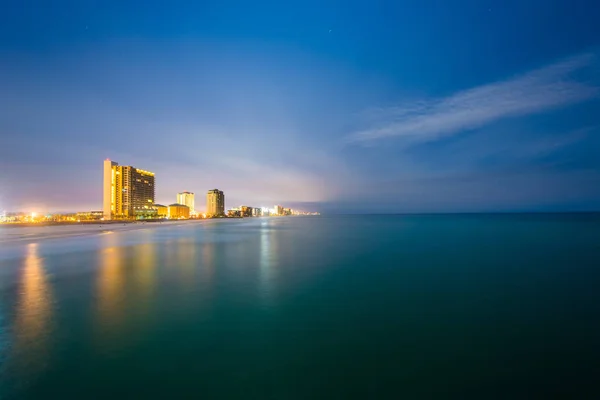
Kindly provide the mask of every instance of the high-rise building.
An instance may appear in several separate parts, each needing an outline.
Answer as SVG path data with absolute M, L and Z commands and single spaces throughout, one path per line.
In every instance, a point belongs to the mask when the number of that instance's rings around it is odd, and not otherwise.
M 155 178 L 154 173 L 136 168 L 131 166 L 121 166 L 107 158 L 104 162 L 103 207 L 104 220 L 124 218 L 137 218 L 150 217 L 156 214 L 156 209 L 153 207 L 155 199 Z
M 277 215 L 283 215 L 283 207 L 279 205 L 275 205 L 274 210 L 274 214 Z
M 208 191 L 207 196 L 207 201 L 206 214 L 209 216 L 223 216 L 225 212 L 225 200 L 223 192 L 217 189 L 213 189 Z
M 195 213 L 195 206 L 194 193 L 188 192 L 182 192 L 177 194 L 177 203 L 179 204 L 186 205 L 189 209 L 190 213 L 193 214 Z

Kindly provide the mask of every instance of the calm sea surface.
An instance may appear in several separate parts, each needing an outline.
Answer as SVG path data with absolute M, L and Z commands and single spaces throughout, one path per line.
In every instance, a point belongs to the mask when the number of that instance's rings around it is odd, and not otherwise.
M 600 216 L 591 214 L 535 215 L 358 216 L 262 218 L 203 222 L 81 237 L 0 244 L 0 399 L 23 398 L 224 398 L 265 399 L 358 398 L 600 398 Z

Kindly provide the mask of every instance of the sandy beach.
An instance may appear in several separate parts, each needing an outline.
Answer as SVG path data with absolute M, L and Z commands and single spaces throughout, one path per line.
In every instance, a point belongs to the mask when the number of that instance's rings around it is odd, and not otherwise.
M 183 220 L 179 221 L 147 222 L 112 223 L 82 224 L 56 225 L 22 226 L 4 226 L 0 225 L 0 245 L 5 245 L 13 243 L 22 243 L 52 239 L 89 236 L 104 234 L 114 232 L 122 232 L 165 227 L 170 227 L 200 223 L 204 220 Z

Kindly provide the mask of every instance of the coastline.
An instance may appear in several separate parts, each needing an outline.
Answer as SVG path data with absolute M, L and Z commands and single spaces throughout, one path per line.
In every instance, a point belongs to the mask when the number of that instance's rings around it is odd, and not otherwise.
M 159 223 L 168 221 L 173 222 L 168 220 L 146 220 L 142 221 L 122 220 L 117 220 L 103 221 L 94 220 L 90 221 L 62 221 L 58 222 L 50 221 L 41 222 L 17 223 L 0 223 L 0 228 L 8 227 L 11 228 L 39 227 L 56 226 L 79 226 L 102 225 L 115 225 L 126 224 L 151 223 Z
M 147 222 L 133 221 L 120 221 L 100 222 L 96 221 L 83 223 L 44 223 L 22 224 L 4 224 L 0 225 L 0 246 L 13 243 L 19 243 L 61 238 L 90 236 L 118 232 L 124 232 L 144 229 L 164 227 L 172 227 L 196 223 L 200 223 L 204 219 L 191 219 L 189 220 L 172 220 Z M 18 226 L 18 229 L 12 229 Z

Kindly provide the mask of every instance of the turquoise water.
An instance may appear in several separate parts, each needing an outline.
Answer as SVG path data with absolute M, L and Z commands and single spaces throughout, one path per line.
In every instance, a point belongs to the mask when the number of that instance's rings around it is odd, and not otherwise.
M 45 240 L 29 244 L 0 244 L 0 398 L 249 398 L 270 399 L 349 398 L 578 398 L 600 395 L 596 382 L 600 368 L 600 216 L 592 214 L 522 215 L 339 216 L 268 218 L 204 222 L 76 238 Z

